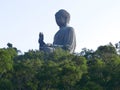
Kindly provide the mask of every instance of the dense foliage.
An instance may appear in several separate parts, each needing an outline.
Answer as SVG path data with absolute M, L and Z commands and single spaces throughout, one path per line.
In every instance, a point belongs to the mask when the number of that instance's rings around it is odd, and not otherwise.
M 17 49 L 12 47 L 9 43 L 8 47 L 9 46 L 8 48 L 1 48 L 0 51 L 0 90 L 120 90 L 120 58 L 119 53 L 118 55 L 115 47 L 111 45 L 101 46 L 95 51 L 85 49 L 78 55 L 69 54 L 67 51 L 64 51 L 60 49 L 57 50 L 52 53 L 46 53 L 38 51 L 32 50 L 29 51 L 21 55 L 18 54 L 18 50 Z

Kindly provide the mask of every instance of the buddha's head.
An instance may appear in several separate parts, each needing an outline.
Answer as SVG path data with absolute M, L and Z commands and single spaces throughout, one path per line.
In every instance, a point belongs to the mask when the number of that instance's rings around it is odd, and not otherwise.
M 56 22 L 59 27 L 63 27 L 67 26 L 68 22 L 69 24 L 70 19 L 70 15 L 66 10 L 62 9 L 58 11 L 55 15 Z

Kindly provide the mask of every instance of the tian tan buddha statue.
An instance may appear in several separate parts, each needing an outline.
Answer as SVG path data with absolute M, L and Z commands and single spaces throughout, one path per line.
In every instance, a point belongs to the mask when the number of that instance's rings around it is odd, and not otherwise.
M 70 14 L 65 10 L 62 9 L 58 11 L 55 15 L 56 22 L 59 27 L 59 29 L 55 35 L 54 38 L 53 44 L 49 45 L 51 44 L 46 44 L 44 41 L 44 37 L 43 33 L 40 32 L 39 37 L 39 41 L 38 39 L 39 45 L 39 50 L 41 51 L 48 52 L 52 52 L 57 48 L 63 48 L 61 49 L 66 50 L 70 52 L 70 53 L 74 53 L 74 52 L 76 45 L 76 36 L 73 28 L 69 26 L 68 26 L 70 19 Z

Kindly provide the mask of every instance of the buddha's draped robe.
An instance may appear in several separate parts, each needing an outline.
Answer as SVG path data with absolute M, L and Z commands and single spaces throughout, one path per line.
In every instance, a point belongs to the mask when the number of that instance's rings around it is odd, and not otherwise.
M 63 49 L 67 49 L 70 53 L 73 53 L 75 49 L 76 45 L 76 36 L 73 28 L 71 27 L 64 27 L 62 28 L 55 34 L 54 39 L 53 45 L 61 45 Z

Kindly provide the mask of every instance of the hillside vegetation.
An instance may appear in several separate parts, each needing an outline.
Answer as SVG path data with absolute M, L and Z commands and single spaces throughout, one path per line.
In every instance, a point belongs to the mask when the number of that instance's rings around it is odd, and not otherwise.
M 79 53 L 79 55 L 74 54 L 70 54 L 66 51 L 64 51 L 60 49 L 57 50 L 52 53 L 46 53 L 35 50 L 30 50 L 21 55 L 18 54 L 18 52 L 17 48 L 10 47 L 6 48 L 1 48 L 0 51 L 0 90 L 120 90 L 120 57 L 118 53 L 117 52 L 115 47 L 111 45 L 104 45 L 106 46 L 101 46 L 95 51 L 94 51 L 87 49 L 83 49 L 83 51 Z

